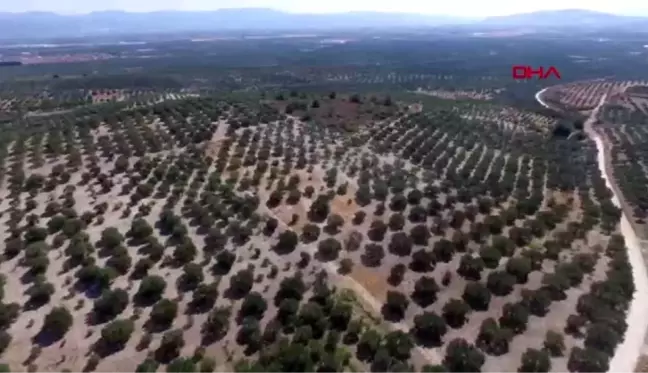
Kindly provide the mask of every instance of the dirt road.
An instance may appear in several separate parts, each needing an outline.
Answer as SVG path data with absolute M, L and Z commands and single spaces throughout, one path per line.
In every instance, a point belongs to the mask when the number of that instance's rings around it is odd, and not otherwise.
M 648 275 L 646 269 L 646 265 L 641 248 L 641 243 L 626 214 L 623 210 L 620 225 L 620 229 L 626 243 L 630 263 L 632 268 L 635 291 L 626 320 L 628 327 L 622 343 L 618 345 L 615 354 L 609 364 L 609 372 L 633 372 L 644 349 L 646 333 L 648 329 Z M 607 185 L 613 194 L 612 202 L 618 207 L 622 208 L 619 190 L 612 185 L 612 166 L 610 160 L 609 149 L 599 133 L 594 129 L 594 125 L 597 120 L 599 111 L 607 98 L 607 94 L 604 94 L 599 103 L 594 109 L 584 124 L 584 129 L 587 135 L 595 141 L 598 152 L 597 157 L 599 170 Z M 536 94 L 536 100 L 545 107 L 550 108 L 542 99 L 543 90 Z

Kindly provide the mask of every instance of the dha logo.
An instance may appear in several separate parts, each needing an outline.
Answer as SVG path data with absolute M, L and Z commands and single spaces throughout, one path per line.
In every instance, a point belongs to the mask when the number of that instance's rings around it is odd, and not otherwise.
M 513 65 L 512 68 L 512 75 L 513 79 L 520 80 L 526 80 L 533 79 L 533 77 L 537 77 L 538 80 L 543 80 L 553 76 L 558 79 L 561 79 L 561 75 L 559 71 L 555 66 L 544 67 L 540 66 L 537 70 L 530 66 L 518 65 Z

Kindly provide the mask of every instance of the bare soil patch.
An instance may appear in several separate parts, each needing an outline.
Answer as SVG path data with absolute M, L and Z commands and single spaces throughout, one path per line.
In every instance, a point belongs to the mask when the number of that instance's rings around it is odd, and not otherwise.
M 373 297 L 380 301 L 384 301 L 387 293 L 390 287 L 386 279 L 385 273 L 378 268 L 368 268 L 361 265 L 354 266 L 352 272 L 348 275 L 365 288 Z
M 272 100 L 267 102 L 272 106 L 287 114 L 293 115 L 307 121 L 311 120 L 326 126 L 341 129 L 348 132 L 355 132 L 360 128 L 377 120 L 383 120 L 397 114 L 401 108 L 388 97 L 381 96 L 362 97 L 358 95 L 337 95 L 333 97 L 329 95 L 309 97 L 302 96 L 294 97 L 286 97 L 282 100 Z

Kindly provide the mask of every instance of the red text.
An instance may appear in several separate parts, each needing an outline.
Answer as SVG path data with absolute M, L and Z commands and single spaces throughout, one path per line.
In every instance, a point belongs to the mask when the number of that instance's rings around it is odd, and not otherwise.
M 512 75 L 513 79 L 523 79 L 525 80 L 532 79 L 535 77 L 539 80 L 547 79 L 552 76 L 558 79 L 561 79 L 561 75 L 557 68 L 554 66 L 534 68 L 530 66 L 518 65 L 514 65 L 512 68 Z

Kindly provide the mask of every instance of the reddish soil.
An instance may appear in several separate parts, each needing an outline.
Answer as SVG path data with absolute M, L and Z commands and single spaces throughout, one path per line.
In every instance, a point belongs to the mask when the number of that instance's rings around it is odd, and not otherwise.
M 398 113 L 399 107 L 395 104 L 388 106 L 384 105 L 385 97 L 377 97 L 373 100 L 363 97 L 360 103 L 351 102 L 351 99 L 347 97 L 340 97 L 333 99 L 326 97 L 306 98 L 288 98 L 284 101 L 267 101 L 270 105 L 284 112 L 290 103 L 295 102 L 301 102 L 307 105 L 307 110 L 294 110 L 291 114 L 301 118 L 314 120 L 314 121 L 328 126 L 340 128 L 350 132 L 354 132 L 363 125 L 369 124 L 376 120 L 385 119 Z M 317 100 L 319 107 L 312 107 L 312 101 Z
M 354 217 L 355 213 L 359 210 L 359 206 L 355 203 L 354 197 L 355 191 L 349 192 L 342 196 L 337 195 L 331 202 L 330 208 L 332 213 L 337 214 L 344 218 L 345 221 L 350 221 Z
M 352 278 L 367 290 L 377 301 L 385 301 L 387 291 L 390 287 L 386 279 L 386 274 L 375 268 L 368 268 L 361 265 L 354 265 L 352 272 L 348 275 Z

